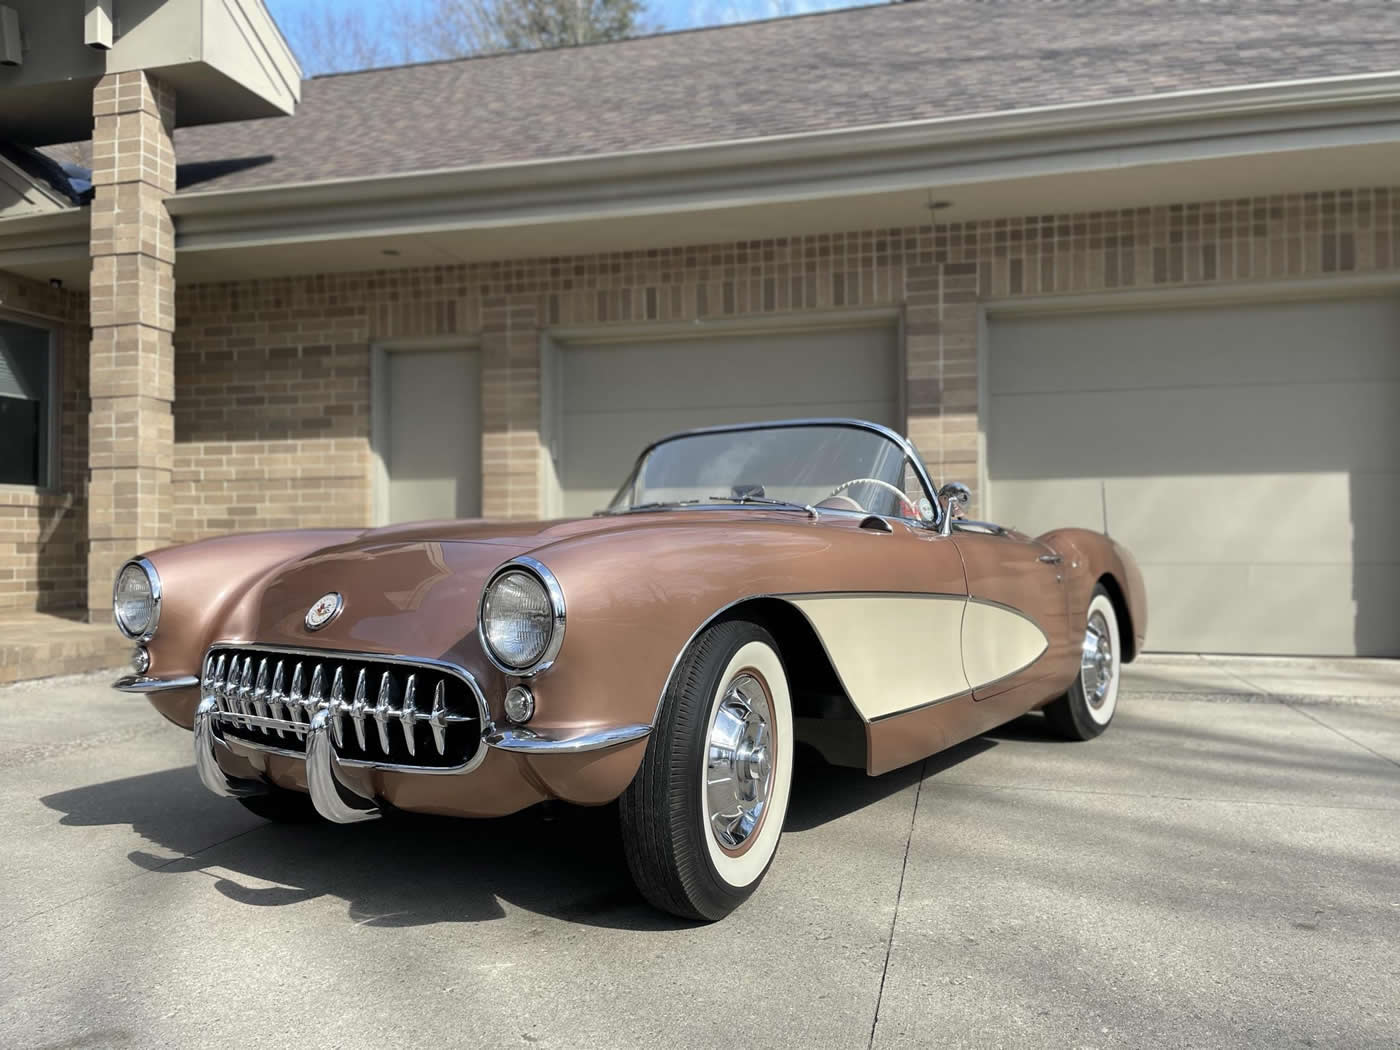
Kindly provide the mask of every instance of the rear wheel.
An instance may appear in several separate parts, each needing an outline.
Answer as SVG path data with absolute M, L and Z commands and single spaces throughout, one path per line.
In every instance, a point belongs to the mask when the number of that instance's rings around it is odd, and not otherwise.
M 237 798 L 239 802 L 247 809 L 263 819 L 279 823 L 313 823 L 321 819 L 315 809 L 309 794 L 270 787 L 268 793 Z
M 620 800 L 619 814 L 628 866 L 642 895 L 656 907 L 686 918 L 713 921 L 723 917 L 748 898 L 764 876 L 776 852 L 789 798 L 794 748 L 792 711 L 786 676 L 771 635 L 755 624 L 732 620 L 709 628 L 698 637 L 677 667 L 663 701 L 657 725 L 638 774 Z
M 1080 672 L 1065 695 L 1045 708 L 1046 717 L 1057 732 L 1071 740 L 1088 740 L 1099 735 L 1107 728 L 1115 713 L 1119 686 L 1121 645 L 1116 610 L 1102 585 L 1095 587 L 1086 614 L 1085 631 L 1080 654 Z

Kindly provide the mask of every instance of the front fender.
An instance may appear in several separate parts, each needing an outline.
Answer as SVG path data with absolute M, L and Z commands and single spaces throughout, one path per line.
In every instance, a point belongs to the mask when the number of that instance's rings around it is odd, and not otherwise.
M 160 549 L 146 554 L 160 577 L 163 595 L 158 631 L 146 646 L 152 660 L 148 674 L 165 680 L 200 675 L 202 655 L 223 625 L 229 613 L 255 585 L 280 566 L 325 547 L 344 542 L 359 534 L 360 530 L 325 530 L 295 530 L 226 536 Z M 191 728 L 199 690 L 193 687 L 149 694 L 152 703 L 163 716 L 186 728 Z

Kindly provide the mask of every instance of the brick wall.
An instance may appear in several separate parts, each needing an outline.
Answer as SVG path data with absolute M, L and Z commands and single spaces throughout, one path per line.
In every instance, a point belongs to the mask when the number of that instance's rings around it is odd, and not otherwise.
M 177 291 L 175 437 L 173 478 L 174 532 L 177 542 L 221 532 L 314 525 L 359 525 L 369 521 L 369 326 L 361 296 L 376 279 L 359 277 L 352 280 L 319 278 L 194 286 Z
M 79 609 L 85 604 L 87 543 L 86 496 L 88 432 L 87 297 L 0 272 L 0 312 L 19 322 L 31 321 L 55 327 L 61 397 L 58 488 L 52 490 L 0 484 L 0 612 Z
M 177 541 L 234 529 L 366 522 L 369 517 L 369 347 L 374 341 L 460 334 L 480 341 L 483 377 L 483 508 L 487 516 L 522 516 L 536 513 L 539 452 L 538 334 L 542 327 L 801 313 L 809 310 L 893 306 L 905 308 L 910 434 L 924 451 L 934 477 L 976 481 L 976 305 L 983 300 L 1396 270 L 1400 240 L 1400 190 L 1367 189 L 1060 216 L 1039 216 L 564 258 L 188 286 L 177 290 L 174 503 Z

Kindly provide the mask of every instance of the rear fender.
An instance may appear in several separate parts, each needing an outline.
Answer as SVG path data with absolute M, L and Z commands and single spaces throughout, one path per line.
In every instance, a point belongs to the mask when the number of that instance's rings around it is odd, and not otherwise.
M 1130 551 L 1106 535 L 1086 529 L 1066 528 L 1046 533 L 1036 538 L 1064 557 L 1071 615 L 1083 618 L 1086 613 L 1094 587 L 1102 582 L 1119 614 L 1121 634 L 1126 641 L 1123 662 L 1132 661 L 1145 645 L 1148 612 L 1145 584 L 1140 570 Z

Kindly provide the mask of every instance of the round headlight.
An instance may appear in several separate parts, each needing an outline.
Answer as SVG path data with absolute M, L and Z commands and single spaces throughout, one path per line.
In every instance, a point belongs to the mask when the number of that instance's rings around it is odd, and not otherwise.
M 502 669 L 512 673 L 532 673 L 553 658 L 562 640 L 563 620 L 562 593 L 542 565 L 538 571 L 512 566 L 498 573 L 488 586 L 482 600 L 480 614 L 480 632 L 488 654 Z
M 148 639 L 154 632 L 158 623 L 160 595 L 159 579 L 150 563 L 143 560 L 128 563 L 121 570 L 114 585 L 113 607 L 116 624 L 123 634 L 132 639 Z

